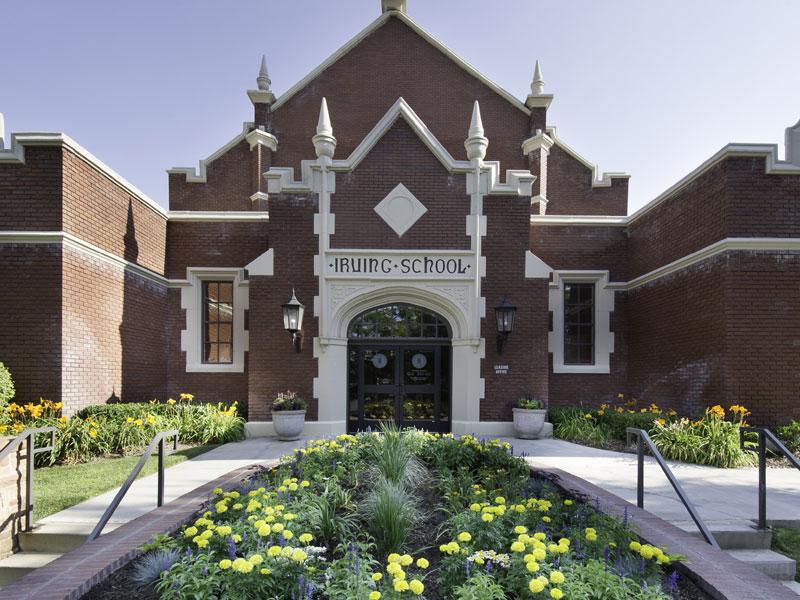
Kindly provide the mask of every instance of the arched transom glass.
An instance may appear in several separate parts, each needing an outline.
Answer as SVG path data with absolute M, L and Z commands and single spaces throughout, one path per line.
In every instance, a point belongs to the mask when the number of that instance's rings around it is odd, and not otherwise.
M 446 320 L 438 314 L 418 306 L 407 304 L 390 304 L 368 310 L 354 318 L 348 328 L 348 337 L 358 339 L 393 338 L 451 338 L 450 327 Z

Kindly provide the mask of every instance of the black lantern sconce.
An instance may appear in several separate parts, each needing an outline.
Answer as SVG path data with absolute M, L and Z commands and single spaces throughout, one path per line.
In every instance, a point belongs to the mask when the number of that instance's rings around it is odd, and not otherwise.
M 301 331 L 304 312 L 304 305 L 297 300 L 296 296 L 293 288 L 292 296 L 288 303 L 282 305 L 284 325 L 285 330 L 291 335 L 294 347 L 296 352 L 301 352 L 302 348 L 302 336 Z
M 498 355 L 502 355 L 503 346 L 513 329 L 517 307 L 508 302 L 507 297 L 503 296 L 501 303 L 494 308 L 495 312 L 498 335 L 497 336 L 497 349 Z

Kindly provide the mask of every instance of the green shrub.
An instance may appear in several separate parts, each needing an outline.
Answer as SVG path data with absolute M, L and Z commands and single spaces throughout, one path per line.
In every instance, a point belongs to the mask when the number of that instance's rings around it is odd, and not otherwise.
M 787 447 L 787 448 L 796 454 L 800 454 L 800 421 L 793 421 L 788 424 L 780 427 L 776 431 L 777 436 Z
M 663 424 L 656 422 L 650 433 L 652 440 L 663 456 L 667 459 L 726 468 L 733 468 L 752 465 L 756 462 L 754 452 L 740 448 L 740 429 L 746 412 L 735 412 L 732 420 L 726 420 L 724 410 L 719 405 L 708 409 L 701 419 L 694 421 L 684 418 Z
M 597 422 L 590 412 L 580 408 L 567 408 L 559 415 L 558 422 L 554 424 L 554 433 L 555 437 L 578 443 L 595 446 L 601 446 L 607 444 L 611 436 L 607 426 Z
M 4 409 L 15 394 L 15 387 L 11 375 L 9 371 L 1 361 L 0 363 L 0 409 Z
M 598 425 L 604 426 L 607 430 L 611 438 L 623 442 L 627 441 L 627 428 L 636 428 L 648 431 L 653 427 L 653 422 L 660 417 L 660 413 L 648 409 L 644 412 L 639 411 L 631 412 L 619 412 L 611 410 L 604 411 L 603 414 L 594 413 Z

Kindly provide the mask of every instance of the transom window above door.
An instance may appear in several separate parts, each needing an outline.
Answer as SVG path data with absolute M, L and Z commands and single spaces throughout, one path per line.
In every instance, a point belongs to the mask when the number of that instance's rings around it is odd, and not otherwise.
M 386 305 L 368 310 L 354 318 L 348 328 L 348 337 L 359 339 L 390 338 L 433 338 L 446 339 L 451 337 L 450 329 L 446 320 L 434 312 L 418 306 L 397 303 Z

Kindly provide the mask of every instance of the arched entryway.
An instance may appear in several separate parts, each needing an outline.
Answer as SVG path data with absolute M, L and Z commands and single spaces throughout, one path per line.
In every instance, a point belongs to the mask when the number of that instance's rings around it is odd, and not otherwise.
M 451 363 L 451 329 L 446 319 L 432 311 L 412 304 L 394 303 L 369 309 L 353 318 L 348 327 L 348 431 L 352 432 L 376 427 L 383 421 L 392 421 L 403 427 L 416 427 L 428 430 L 444 432 L 450 431 Z

